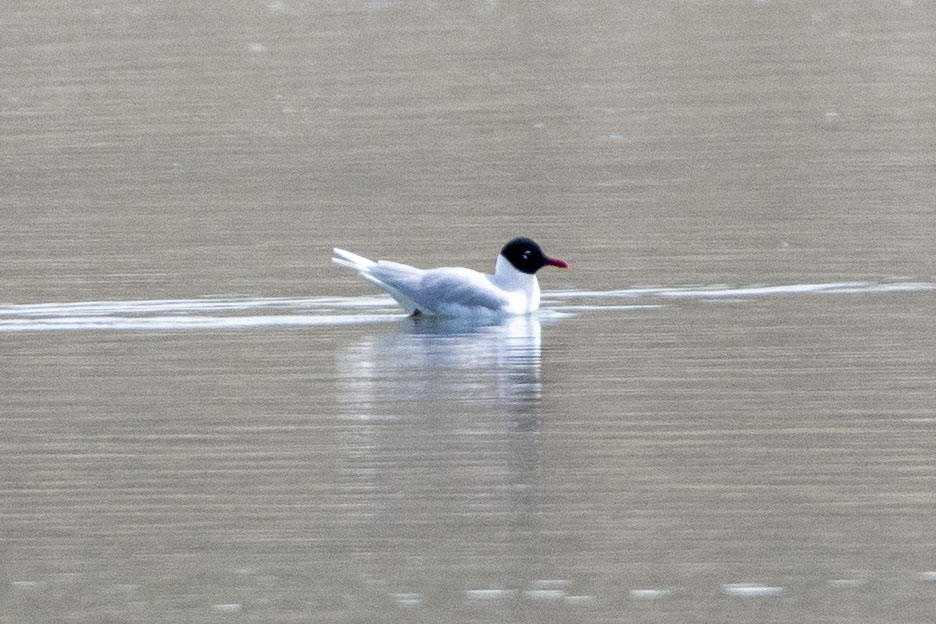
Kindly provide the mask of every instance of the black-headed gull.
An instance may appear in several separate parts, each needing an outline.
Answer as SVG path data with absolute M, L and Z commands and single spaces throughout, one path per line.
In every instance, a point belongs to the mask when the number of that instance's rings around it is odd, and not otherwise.
M 373 261 L 343 249 L 335 248 L 332 260 L 335 264 L 354 269 L 365 279 L 385 290 L 411 315 L 426 315 L 456 317 L 493 315 L 522 315 L 538 310 L 540 299 L 540 290 L 535 273 L 544 266 L 568 268 L 567 262 L 547 257 L 538 244 L 529 238 L 519 237 L 511 240 L 503 247 L 497 259 L 493 274 L 485 274 L 463 267 L 445 267 L 426 270 L 391 261 Z

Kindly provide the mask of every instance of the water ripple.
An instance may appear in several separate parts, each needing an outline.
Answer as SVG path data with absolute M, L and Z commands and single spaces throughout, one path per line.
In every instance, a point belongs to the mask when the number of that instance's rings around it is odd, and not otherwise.
M 379 323 L 401 320 L 405 316 L 388 295 L 360 297 L 327 296 L 303 298 L 231 296 L 187 299 L 16 304 L 0 305 L 0 332 L 20 332 L 82 330 L 147 330 L 152 331 L 217 330 L 285 326 L 310 326 Z M 588 311 L 637 310 L 663 307 L 673 300 L 730 301 L 769 296 L 807 295 L 884 294 L 929 291 L 936 289 L 933 283 L 908 281 L 882 283 L 859 281 L 829 283 L 743 286 L 709 285 L 682 287 L 637 287 L 613 290 L 568 290 L 544 292 L 540 318 L 546 320 Z

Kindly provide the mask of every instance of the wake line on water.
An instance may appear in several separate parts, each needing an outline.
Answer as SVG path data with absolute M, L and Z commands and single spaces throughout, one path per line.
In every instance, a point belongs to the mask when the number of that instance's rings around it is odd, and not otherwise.
M 134 330 L 167 331 L 240 329 L 285 326 L 330 326 L 393 321 L 406 317 L 401 313 L 392 313 L 393 300 L 383 296 L 367 297 L 325 297 L 303 298 L 247 297 L 208 297 L 200 299 L 109 301 L 0 305 L 0 332 L 60 331 L 71 330 Z
M 208 297 L 199 299 L 74 302 L 0 305 L 0 333 L 81 330 L 136 330 L 165 331 L 241 329 L 283 326 L 330 326 L 398 321 L 406 317 L 388 295 L 363 297 L 323 297 L 301 298 L 251 297 Z M 836 283 L 733 287 L 720 285 L 675 288 L 645 287 L 603 291 L 568 290 L 543 292 L 543 315 L 565 316 L 565 312 L 582 312 L 592 310 L 623 310 L 657 308 L 667 304 L 651 301 L 690 298 L 702 300 L 728 300 L 767 296 L 816 294 L 886 294 L 936 290 L 936 284 L 921 282 L 874 283 L 870 282 L 840 282 Z M 588 305 L 577 305 L 574 300 L 589 299 Z M 640 301 L 623 305 L 621 299 Z
M 543 299 L 556 300 L 594 297 L 599 298 L 638 298 L 642 297 L 714 299 L 719 298 L 742 298 L 775 295 L 816 294 L 875 294 L 935 290 L 936 284 L 917 282 L 876 283 L 868 282 L 838 282 L 834 283 L 779 285 L 771 286 L 765 285 L 741 287 L 733 287 L 724 285 L 683 287 L 644 287 L 606 291 L 554 291 L 543 294 Z

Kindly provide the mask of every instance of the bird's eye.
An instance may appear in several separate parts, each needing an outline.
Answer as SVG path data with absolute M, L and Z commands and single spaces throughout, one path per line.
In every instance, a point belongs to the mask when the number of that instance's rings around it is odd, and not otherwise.
M 524 260 L 528 260 L 530 256 L 531 252 L 529 249 L 522 254 L 522 256 Z

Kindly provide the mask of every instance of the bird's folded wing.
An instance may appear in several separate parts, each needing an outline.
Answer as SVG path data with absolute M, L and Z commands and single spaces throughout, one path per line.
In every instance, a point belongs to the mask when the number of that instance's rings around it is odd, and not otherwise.
M 437 313 L 446 313 L 446 309 L 455 306 L 470 308 L 486 308 L 492 310 L 499 310 L 507 304 L 507 295 L 500 289 L 495 287 L 486 276 L 470 269 L 460 268 L 444 268 L 425 271 L 419 283 L 419 295 L 422 300 L 422 305 Z
M 390 261 L 379 261 L 359 272 L 361 276 L 386 291 L 409 313 L 423 307 L 418 298 L 420 280 L 426 271 L 407 265 Z

